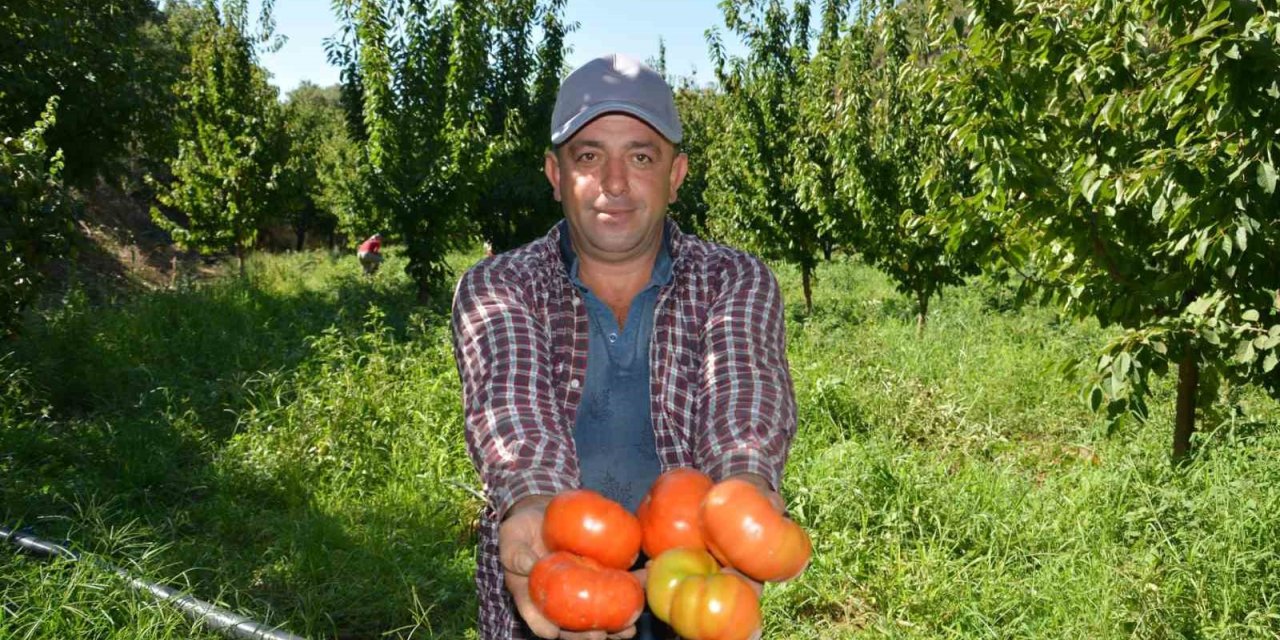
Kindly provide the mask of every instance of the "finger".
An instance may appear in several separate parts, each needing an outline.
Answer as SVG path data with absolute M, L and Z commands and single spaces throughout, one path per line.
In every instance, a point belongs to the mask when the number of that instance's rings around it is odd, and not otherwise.
M 505 585 L 511 594 L 519 614 L 534 634 L 539 638 L 552 639 L 560 637 L 560 631 L 559 627 L 546 618 L 537 607 L 530 596 L 528 588 L 528 578 L 511 573 L 505 573 Z
M 756 581 L 737 570 L 731 567 L 722 567 L 722 573 L 730 573 L 739 576 L 749 584 L 758 597 L 762 597 L 763 593 L 763 583 Z
M 614 639 L 625 640 L 635 637 L 638 629 L 633 625 L 623 630 L 607 636 L 610 640 Z
M 539 557 L 529 545 L 521 542 L 515 542 L 500 546 L 500 558 L 504 571 L 527 577 L 531 572 Z
M 607 636 L 604 631 L 585 631 L 579 632 L 563 631 L 560 636 L 561 640 L 606 640 Z
M 785 503 L 780 493 L 773 491 L 767 491 L 765 494 L 771 504 L 778 513 L 786 513 Z

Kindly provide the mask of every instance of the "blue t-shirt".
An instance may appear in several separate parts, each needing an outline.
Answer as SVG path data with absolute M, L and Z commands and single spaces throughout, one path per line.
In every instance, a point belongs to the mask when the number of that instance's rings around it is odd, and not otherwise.
M 665 235 L 648 284 L 631 302 L 624 327 L 620 329 L 611 309 L 579 279 L 578 263 L 566 224 L 561 222 L 561 250 L 572 282 L 582 295 L 586 305 L 590 331 L 585 381 L 574 427 L 574 437 L 578 455 L 582 487 L 594 490 L 619 503 L 633 513 L 661 471 L 661 462 L 657 455 L 652 424 L 649 357 L 654 315 L 660 288 L 671 280 L 672 264 Z M 654 640 L 665 635 L 664 629 L 647 610 L 637 623 L 636 640 Z
M 588 314 L 589 332 L 588 363 L 574 430 L 583 487 L 596 490 L 634 513 L 646 492 L 661 471 L 661 463 L 656 452 L 650 409 L 650 379 L 649 356 L 654 314 L 660 288 L 670 280 L 672 266 L 665 239 L 654 265 L 650 283 L 632 300 L 624 326 L 620 329 L 611 309 L 579 279 L 578 263 L 566 228 L 562 228 L 561 247 L 572 282 L 582 294 Z

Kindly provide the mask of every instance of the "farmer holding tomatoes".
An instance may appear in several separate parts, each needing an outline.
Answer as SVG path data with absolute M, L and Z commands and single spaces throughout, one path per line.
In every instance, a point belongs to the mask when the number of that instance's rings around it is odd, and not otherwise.
M 687 235 L 665 216 L 685 176 L 689 159 L 677 149 L 683 133 L 670 86 L 655 72 L 631 58 L 612 54 L 586 63 L 562 81 L 553 114 L 545 172 L 566 217 L 543 238 L 475 265 L 460 279 L 453 304 L 453 344 L 462 382 L 468 451 L 484 482 L 488 503 L 482 522 L 477 574 L 480 637 L 485 638 L 672 638 L 670 630 L 656 628 L 647 614 L 625 629 L 582 631 L 561 628 L 534 605 L 529 594 L 529 575 L 536 561 L 550 554 L 540 532 L 550 498 L 576 488 L 589 488 L 633 511 L 662 470 L 692 466 L 716 481 L 734 477 L 749 481 L 780 512 L 783 503 L 776 492 L 796 426 L 795 398 L 785 353 L 782 295 L 766 264 L 745 253 Z

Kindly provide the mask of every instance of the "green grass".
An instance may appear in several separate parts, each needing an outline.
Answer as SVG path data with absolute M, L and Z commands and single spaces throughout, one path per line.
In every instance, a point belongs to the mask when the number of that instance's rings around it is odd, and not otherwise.
M 79 295 L 33 321 L 22 338 L 0 349 L 0 524 L 22 524 L 239 611 L 311 637 L 474 638 L 473 570 L 477 480 L 465 456 L 445 302 L 418 308 L 396 255 L 372 281 L 360 276 L 353 259 L 306 253 L 254 258 L 248 277 L 139 296 L 108 307 L 91 307 Z M 1008 309 L 993 286 L 949 290 L 931 311 L 927 335 L 917 340 L 910 304 L 877 273 L 847 260 L 823 266 L 812 316 L 803 315 L 797 274 L 778 267 L 789 304 L 789 350 L 802 419 L 784 489 L 793 514 L 814 536 L 816 559 L 801 579 L 768 589 L 766 638 L 1280 638 L 1280 405 L 1248 388 L 1230 391 L 1240 408 L 1200 439 L 1193 463 L 1177 471 L 1168 464 L 1173 399 L 1168 381 L 1158 388 L 1149 424 L 1126 423 L 1114 431 L 1084 406 L 1079 386 L 1059 365 L 1093 352 L 1109 335 L 1095 326 L 1065 321 L 1043 308 Z M 0 553 L 0 638 L 202 638 L 188 621 L 83 565 Z M 456 270 L 478 257 L 457 256 Z

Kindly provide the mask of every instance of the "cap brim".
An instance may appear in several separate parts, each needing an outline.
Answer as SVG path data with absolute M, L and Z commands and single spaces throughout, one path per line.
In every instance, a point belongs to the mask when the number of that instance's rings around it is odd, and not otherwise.
M 682 138 L 681 131 L 673 129 L 661 123 L 662 119 L 651 112 L 628 102 L 614 101 L 606 101 L 595 104 L 572 117 L 558 130 L 552 136 L 551 140 L 553 147 L 562 144 L 572 137 L 575 133 L 589 122 L 606 113 L 626 113 L 642 120 L 673 144 L 678 144 Z

